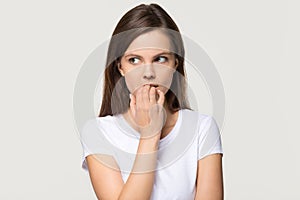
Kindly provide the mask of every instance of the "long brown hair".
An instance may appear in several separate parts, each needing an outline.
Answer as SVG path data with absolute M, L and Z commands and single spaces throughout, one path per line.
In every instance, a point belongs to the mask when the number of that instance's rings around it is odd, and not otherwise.
M 174 73 L 171 86 L 172 90 L 170 88 L 165 96 L 166 102 L 171 113 L 173 113 L 180 109 L 190 109 L 186 94 L 186 85 L 184 65 L 184 55 L 185 53 L 182 39 L 178 27 L 165 10 L 156 4 L 144 5 L 146 4 L 141 4 L 128 11 L 119 21 L 112 35 L 109 45 L 107 55 L 103 93 L 102 102 L 99 117 L 118 114 L 125 112 L 129 106 L 129 91 L 126 85 L 125 80 L 120 73 L 118 69 L 118 64 L 122 56 L 132 41 L 142 34 L 153 30 L 153 28 L 159 28 L 159 30 L 167 30 L 165 32 L 169 37 L 175 56 L 178 61 L 176 71 L 179 73 Z

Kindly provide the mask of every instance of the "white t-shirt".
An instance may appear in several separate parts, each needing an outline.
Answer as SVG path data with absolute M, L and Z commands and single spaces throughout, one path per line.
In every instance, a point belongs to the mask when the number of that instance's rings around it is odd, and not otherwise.
M 160 140 L 159 144 L 157 165 L 151 199 L 156 200 L 165 199 L 192 200 L 195 196 L 196 187 L 195 187 L 197 171 L 197 161 L 211 154 L 218 153 L 223 154 L 220 131 L 217 124 L 213 117 L 188 109 L 179 110 L 178 118 L 175 125 L 169 134 Z M 83 128 L 81 134 L 81 141 L 83 149 L 82 168 L 88 172 L 85 157 L 91 154 L 105 154 L 113 156 L 117 163 L 121 171 L 123 181 L 126 183 L 133 165 L 139 142 L 139 133 L 131 127 L 121 114 L 120 115 L 100 117 L 88 121 Z

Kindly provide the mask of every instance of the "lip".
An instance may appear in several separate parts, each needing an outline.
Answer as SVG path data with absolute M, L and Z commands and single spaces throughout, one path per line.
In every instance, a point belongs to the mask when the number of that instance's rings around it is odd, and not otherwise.
M 159 85 L 155 83 L 146 83 L 148 84 L 145 84 L 142 86 L 149 85 L 152 87 L 156 87 L 155 88 L 159 87 Z

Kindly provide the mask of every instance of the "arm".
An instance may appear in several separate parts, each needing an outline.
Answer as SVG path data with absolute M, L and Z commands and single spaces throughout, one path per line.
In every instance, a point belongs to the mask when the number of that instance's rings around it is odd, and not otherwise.
M 120 199 L 139 199 L 137 200 L 144 199 L 150 199 L 153 187 L 154 181 L 155 169 L 157 161 L 157 150 L 160 137 L 160 133 L 158 137 L 147 139 L 141 139 L 139 145 L 138 149 L 138 153 L 134 162 L 133 171 L 136 171 L 140 173 L 130 173 L 127 181 L 123 188 L 123 189 L 120 195 Z M 148 153 L 156 151 L 155 153 L 152 153 L 147 156 L 142 156 L 143 153 Z
M 139 131 L 141 135 L 137 152 L 132 170 L 125 184 L 123 182 L 121 175 L 120 170 L 115 171 L 107 167 L 91 158 L 87 158 L 87 162 L 90 173 L 92 183 L 98 199 L 105 200 L 129 199 L 132 200 L 137 199 L 139 200 L 150 199 L 153 187 L 154 177 L 157 161 L 157 151 L 160 139 L 161 131 L 161 127 L 162 115 L 163 113 L 161 109 L 164 101 L 164 94 L 160 91 L 158 91 L 159 99 L 157 100 L 157 104 L 160 105 L 159 109 L 152 110 L 152 123 L 148 127 L 150 121 L 149 116 L 149 109 L 155 109 L 154 105 L 156 105 L 156 92 L 154 87 L 150 89 L 149 84 L 140 88 L 137 93 L 137 97 L 132 95 L 130 103 L 130 108 L 133 114 L 134 121 L 141 127 Z M 149 136 L 149 133 L 156 133 L 154 136 L 150 134 L 153 137 L 147 138 L 143 136 Z M 111 164 L 115 163 L 117 165 L 115 161 L 112 161 Z M 110 159 L 113 160 L 112 156 Z
M 154 181 L 154 171 L 146 173 L 140 173 L 138 174 L 131 172 L 125 185 L 120 172 L 121 171 L 112 169 L 106 166 L 100 162 L 93 156 L 87 156 L 87 163 L 92 184 L 95 192 L 98 199 L 105 200 L 130 199 L 149 199 L 151 195 L 152 190 Z M 149 170 L 154 169 L 156 165 L 156 153 L 150 154 L 152 155 L 148 157 L 140 156 L 141 152 L 142 153 L 152 152 L 157 150 L 158 146 L 159 137 L 154 137 L 150 139 L 141 139 L 139 145 L 137 155 L 133 167 L 133 171 L 140 171 L 146 166 L 150 168 Z M 103 155 L 97 157 L 114 168 L 118 168 L 117 164 L 112 157 Z
M 222 163 L 222 155 L 220 154 L 213 154 L 208 156 L 207 156 L 199 160 L 198 161 L 197 179 L 196 186 L 196 193 L 195 200 L 223 200 L 223 184 Z

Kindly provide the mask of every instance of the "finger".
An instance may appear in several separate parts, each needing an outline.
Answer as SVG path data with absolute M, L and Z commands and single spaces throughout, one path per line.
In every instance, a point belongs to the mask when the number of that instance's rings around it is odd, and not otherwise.
M 159 97 L 157 103 L 162 106 L 163 106 L 163 105 L 165 98 L 164 94 L 161 90 L 157 90 Z
M 143 89 L 143 104 L 145 107 L 143 108 L 148 107 L 149 103 L 149 90 L 150 86 L 149 85 L 145 85 Z
M 135 109 L 136 103 L 136 99 L 134 95 L 132 94 L 130 94 L 130 108 L 131 112 L 133 115 L 134 117 L 136 113 L 136 107 Z
M 156 102 L 156 91 L 155 87 L 151 87 L 150 89 L 149 96 L 150 101 L 150 105 L 154 105 Z
M 136 97 L 132 94 L 130 94 L 130 105 L 131 105 L 135 106 L 136 104 Z
M 140 110 L 141 107 L 143 102 L 142 101 L 142 93 L 143 87 L 142 87 L 138 89 L 136 95 L 136 109 Z

